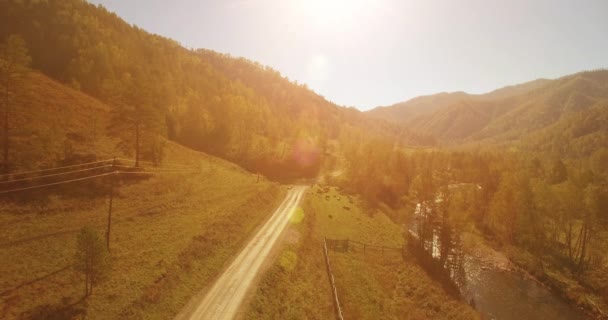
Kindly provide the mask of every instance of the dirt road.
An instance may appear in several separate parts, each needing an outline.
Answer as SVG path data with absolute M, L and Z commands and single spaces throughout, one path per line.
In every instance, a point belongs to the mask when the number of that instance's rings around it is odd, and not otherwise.
M 291 214 L 297 206 L 307 188 L 303 186 L 298 186 L 291 189 L 281 204 L 266 223 L 249 242 L 224 272 L 216 281 L 200 302 L 189 304 L 176 319 L 202 319 L 206 320 L 227 319 L 233 319 L 247 292 L 250 288 L 263 263 L 282 232 L 290 220 Z

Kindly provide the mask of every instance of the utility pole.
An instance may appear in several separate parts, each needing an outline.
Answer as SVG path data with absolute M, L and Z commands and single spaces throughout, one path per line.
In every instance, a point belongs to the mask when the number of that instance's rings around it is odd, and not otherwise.
M 117 173 L 114 169 L 115 163 L 115 157 L 112 162 L 112 167 L 111 169 L 114 173 L 110 176 L 111 180 L 110 198 L 109 203 L 108 216 L 107 231 L 106 236 L 107 248 L 109 252 L 110 250 L 110 243 L 111 221 L 112 211 L 113 199 L 114 191 L 115 177 Z
M 140 122 L 136 123 L 136 147 L 135 158 L 135 167 L 139 167 L 140 155 L 140 127 L 139 123 Z
M 3 173 L 9 173 L 9 146 L 10 142 L 9 131 L 9 122 L 10 102 L 9 87 L 10 81 L 7 81 L 6 90 L 5 106 L 4 115 L 4 130 L 3 143 L 4 141 L 3 152 Z

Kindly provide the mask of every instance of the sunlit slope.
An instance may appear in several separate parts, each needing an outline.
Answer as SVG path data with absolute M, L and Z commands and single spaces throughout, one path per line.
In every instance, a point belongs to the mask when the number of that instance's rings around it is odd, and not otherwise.
M 590 141 L 582 141 L 578 143 L 574 140 L 586 136 L 591 137 L 606 136 L 608 130 L 606 125 L 608 116 L 608 71 L 596 71 L 592 72 L 586 72 L 554 80 L 540 90 L 518 97 L 517 101 L 510 110 L 500 117 L 495 119 L 478 132 L 472 135 L 469 140 L 493 141 L 502 142 L 517 140 L 527 143 L 529 135 L 546 133 L 553 126 L 574 128 L 572 132 L 563 132 L 569 135 L 547 134 L 543 137 L 545 144 L 572 144 L 574 148 L 587 148 L 589 152 L 594 148 L 602 147 L 599 139 L 590 146 L 583 145 Z M 603 147 L 607 146 L 604 142 Z
M 80 301 L 84 294 L 84 278 L 72 268 L 78 230 L 86 225 L 92 225 L 103 238 L 107 227 L 110 180 L 106 177 L 83 182 L 65 183 L 60 188 L 48 187 L 26 193 L 20 192 L 13 194 L 16 198 L 0 195 L 0 289 L 0 319 L 13 319 L 31 316 L 61 316 L 86 309 L 89 319 L 143 318 L 148 319 L 167 319 L 176 314 L 191 296 L 207 285 L 237 251 L 255 228 L 267 218 L 284 194 L 281 187 L 246 171 L 233 163 L 189 149 L 167 141 L 161 166 L 172 173 L 159 173 L 146 178 L 118 177 L 116 181 L 110 244 L 113 266 L 109 280 L 96 287 L 85 308 Z M 24 158 L 16 164 L 28 164 L 17 171 L 44 167 L 54 167 L 70 161 L 75 164 L 93 158 L 130 157 L 115 148 L 117 141 L 107 135 L 105 125 L 109 118 L 110 107 L 88 96 L 64 86 L 40 74 L 31 73 L 29 91 L 21 98 L 19 112 L 15 113 L 19 133 L 12 157 L 22 157 L 30 152 L 33 158 Z M 65 145 L 72 145 L 69 157 L 65 158 Z M 189 173 L 182 170 L 172 165 L 188 165 Z
M 444 143 L 460 142 L 482 129 L 495 118 L 500 116 L 511 109 L 513 104 L 519 103 L 523 100 L 516 97 L 538 90 L 550 80 L 539 79 L 534 81 L 498 89 L 486 94 L 476 95 L 463 92 L 442 93 L 414 98 L 408 101 L 385 107 L 379 107 L 366 112 L 369 116 L 406 125 L 419 131 L 434 136 Z
M 389 106 L 381 106 L 373 109 L 366 112 L 366 114 L 372 117 L 389 121 L 411 125 L 418 116 L 422 116 L 430 114 L 438 110 L 446 107 L 452 104 L 456 101 L 466 98 L 468 94 L 461 92 L 447 93 L 445 92 L 437 94 L 417 97 L 404 102 L 399 103 Z
M 378 108 L 367 113 L 371 116 L 406 124 L 414 130 L 435 136 L 443 142 L 453 144 L 473 142 L 498 143 L 521 143 L 525 146 L 551 145 L 555 143 L 568 144 L 564 154 L 587 155 L 591 149 L 601 147 L 601 138 L 606 138 L 605 119 L 608 115 L 608 70 L 599 70 L 579 73 L 553 80 L 539 80 L 500 89 L 481 95 L 473 95 L 462 93 L 446 93 L 413 99 L 407 102 L 388 107 Z M 562 134 L 553 134 L 556 128 L 577 128 Z M 534 140 L 528 139 L 533 134 Z
M 21 89 L 10 115 L 11 133 L 11 147 L 10 158 L 14 171 L 56 166 L 72 161 L 84 162 L 115 157 L 130 156 L 116 148 L 117 140 L 110 137 L 107 130 L 110 114 L 110 107 L 87 95 L 63 85 L 38 72 L 30 72 L 27 77 L 25 88 Z
M 367 117 L 364 113 L 353 107 L 345 108 L 331 101 L 309 89 L 307 85 L 291 81 L 279 71 L 245 58 L 239 58 L 205 49 L 199 49 L 196 54 L 204 61 L 208 63 L 232 81 L 244 84 L 266 100 L 275 118 L 280 119 L 303 119 L 306 123 L 302 129 L 311 128 L 319 134 L 325 135 L 329 139 L 338 139 L 344 142 L 340 134 L 350 128 L 359 133 L 363 132 L 370 137 L 389 139 L 405 144 L 411 144 L 415 145 L 431 143 L 427 136 L 421 135 L 405 127 Z

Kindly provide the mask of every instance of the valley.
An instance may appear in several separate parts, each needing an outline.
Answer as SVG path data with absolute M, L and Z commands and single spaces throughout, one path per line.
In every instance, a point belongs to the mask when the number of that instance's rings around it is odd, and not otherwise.
M 271 61 L 293 61 L 282 71 L 248 58 L 229 53 L 181 42 L 188 34 L 258 52 L 255 59 L 274 50 L 292 50 L 278 40 L 274 46 L 260 44 L 282 32 L 294 32 L 292 45 L 321 46 L 323 36 L 299 38 L 297 19 L 288 19 L 274 32 L 246 36 L 252 41 L 236 41 L 240 24 L 260 17 L 243 13 L 266 4 L 255 2 L 181 4 L 203 15 L 220 9 L 216 23 L 225 29 L 182 31 L 169 37 L 135 24 L 152 18 L 160 28 L 180 5 L 112 3 L 133 8 L 143 20 L 131 21 L 97 1 L 73 0 L 0 0 L 0 262 L 0 319 L 501 319 L 608 319 L 608 69 L 590 67 L 556 77 L 542 77 L 476 94 L 455 91 L 419 96 L 400 103 L 363 110 L 332 102 L 334 94 L 348 92 L 348 96 L 380 95 L 388 89 L 407 92 L 425 87 L 434 73 L 415 76 L 412 59 L 393 60 L 392 52 L 401 46 L 379 47 L 366 54 L 340 47 L 339 57 L 302 50 L 302 54 L 315 56 L 310 64 L 302 66 L 297 54 Z M 305 31 L 341 32 L 324 46 L 355 44 L 337 24 L 306 24 Z M 352 3 L 342 2 L 334 8 L 316 4 L 329 18 L 355 12 Z M 494 72 L 478 79 L 477 89 L 502 76 Z M 345 66 L 359 75 L 334 81 Z M 295 5 L 287 1 L 276 8 L 295 6 L 300 13 L 314 2 Z M 310 79 L 305 83 L 292 78 L 302 67 Z M 382 80 L 370 66 L 386 62 Z M 167 7 L 166 16 L 150 16 L 150 10 Z M 433 77 L 437 84 L 464 77 Z M 410 66 L 408 77 L 401 75 L 398 66 Z M 273 25 L 281 15 L 263 21 Z M 199 18 L 179 22 L 201 23 Z M 319 87 L 332 95 L 320 95 Z

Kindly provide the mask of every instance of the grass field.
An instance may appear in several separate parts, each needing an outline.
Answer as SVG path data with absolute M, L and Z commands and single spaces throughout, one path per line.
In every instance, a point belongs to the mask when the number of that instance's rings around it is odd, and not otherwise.
M 217 160 L 211 165 L 202 156 L 198 156 L 203 164 L 201 173 L 160 176 L 121 186 L 119 196 L 114 199 L 113 226 L 111 236 L 112 274 L 110 280 L 95 288 L 94 294 L 88 301 L 88 314 L 90 319 L 105 319 L 126 316 L 130 318 L 165 319 L 177 313 L 193 294 L 205 286 L 239 248 L 255 227 L 263 221 L 277 204 L 283 193 L 279 186 L 263 180 L 258 184 L 254 175 L 248 174 L 229 164 L 224 164 Z M 84 293 L 84 279 L 70 268 L 75 251 L 76 235 L 80 228 L 91 224 L 104 236 L 107 216 L 107 197 L 103 196 L 83 199 L 63 197 L 52 194 L 43 206 L 25 204 L 2 203 L 0 217 L 0 265 L 1 319 L 16 318 L 32 308 L 78 301 Z
M 403 247 L 402 227 L 392 222 L 384 213 L 364 210 L 358 198 L 345 195 L 333 188 L 324 193 L 318 186 L 310 190 L 296 221 L 287 232 L 285 243 L 276 262 L 262 279 L 260 286 L 251 300 L 245 319 L 330 319 L 334 317 L 330 289 L 322 253 L 323 237 L 335 239 L 348 239 L 390 247 Z M 330 257 L 344 316 L 348 319 L 478 319 L 478 314 L 466 304 L 451 297 L 417 265 L 411 256 L 402 257 L 401 252 L 355 252 L 341 253 L 330 250 Z

